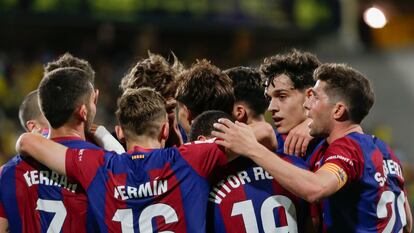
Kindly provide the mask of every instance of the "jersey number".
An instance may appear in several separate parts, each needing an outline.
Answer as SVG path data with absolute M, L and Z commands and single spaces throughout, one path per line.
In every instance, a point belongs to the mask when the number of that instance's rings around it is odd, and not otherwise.
M 276 195 L 267 198 L 262 204 L 260 211 L 261 218 L 264 232 L 268 233 L 272 232 L 273 233 L 298 233 L 296 218 L 296 211 L 295 207 L 290 199 L 284 196 L 280 195 Z M 242 216 L 245 227 L 247 233 L 258 233 L 259 231 L 257 221 L 254 210 L 253 204 L 251 200 L 247 200 L 239 202 L 233 204 L 231 216 L 243 215 Z M 275 221 L 274 213 L 273 209 L 281 207 L 284 208 L 287 220 L 287 226 L 277 227 Z
M 405 196 L 403 190 L 400 194 L 396 200 L 395 195 L 392 191 L 384 191 L 382 194 L 377 206 L 377 217 L 380 218 L 386 218 L 391 214 L 391 216 L 383 232 L 383 233 L 387 233 L 392 232 L 396 220 L 395 211 L 395 201 L 397 201 L 397 203 L 398 213 L 402 223 L 402 227 L 406 225 L 406 215 L 404 206 L 405 200 Z M 387 206 L 386 206 L 389 202 L 391 205 L 391 212 L 392 213 L 388 213 Z
M 165 219 L 165 224 L 173 223 L 174 222 L 178 222 L 178 217 L 175 210 L 170 206 L 166 204 L 159 203 L 157 204 L 150 205 L 144 209 L 141 213 L 139 217 L 139 233 L 153 233 L 152 220 L 154 217 L 161 216 Z M 134 233 L 133 220 L 133 213 L 132 209 L 118 209 L 113 216 L 112 221 L 121 222 L 122 233 Z M 158 233 L 175 233 L 172 231 L 161 231 Z
M 67 213 L 66 209 L 62 201 L 54 200 L 50 200 L 38 199 L 37 201 L 37 205 L 36 210 L 43 211 L 51 213 L 55 213 L 55 214 L 47 230 L 47 233 L 60 232 L 62 228 L 64 221 L 66 217 Z

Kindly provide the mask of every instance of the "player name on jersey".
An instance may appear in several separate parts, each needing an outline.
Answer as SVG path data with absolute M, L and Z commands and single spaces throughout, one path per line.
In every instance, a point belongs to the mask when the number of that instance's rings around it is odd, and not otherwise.
M 224 179 L 217 183 L 217 184 L 209 194 L 209 201 L 213 202 L 219 205 L 225 197 L 235 189 L 241 186 L 239 185 L 244 185 L 253 181 L 257 181 L 267 179 L 272 180 L 273 178 L 268 172 L 264 171 L 264 169 L 260 167 L 252 167 L 253 173 L 252 177 L 245 171 L 240 171 L 235 175 L 230 175 Z
M 29 188 L 33 185 L 38 185 L 40 184 L 45 185 L 62 187 L 73 193 L 77 192 L 76 191 L 77 185 L 76 183 L 69 183 L 66 176 L 58 174 L 57 172 L 45 170 L 34 170 L 30 171 L 26 171 L 23 175 L 24 178 Z
M 388 177 L 388 175 L 395 175 L 399 177 L 400 179 L 404 180 L 401 168 L 399 164 L 393 160 L 389 159 L 390 160 L 384 160 L 383 163 L 383 176 L 380 172 L 376 172 L 374 176 L 375 180 L 378 182 L 381 187 L 384 186 L 385 183 Z
M 142 198 L 154 196 L 156 195 L 160 195 L 168 191 L 168 184 L 167 180 L 154 180 L 154 181 L 141 184 L 137 187 L 129 186 L 115 186 L 114 191 L 114 198 L 118 199 L 125 200 L 132 198 Z

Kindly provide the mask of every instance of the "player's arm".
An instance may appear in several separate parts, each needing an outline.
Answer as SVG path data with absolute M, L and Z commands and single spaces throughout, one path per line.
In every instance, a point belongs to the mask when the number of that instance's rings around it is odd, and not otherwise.
M 8 220 L 6 218 L 0 217 L 0 233 L 7 233 L 11 231 L 9 231 L 9 227 Z
M 220 119 L 220 124 L 215 123 L 215 128 L 222 132 L 214 131 L 212 134 L 217 137 L 224 139 L 222 140 L 217 140 L 216 143 L 223 146 L 237 154 L 241 154 L 249 157 L 268 172 L 284 187 L 296 195 L 312 203 L 332 194 L 342 187 L 338 180 L 337 175 L 333 174 L 330 169 L 320 169 L 315 173 L 299 168 L 281 159 L 258 142 L 250 129 L 247 125 L 238 122 L 234 123 L 225 119 Z
M 406 221 L 407 223 L 405 227 L 404 228 L 404 233 L 408 233 L 412 232 L 412 228 L 413 220 L 410 205 L 407 196 L 405 198 L 405 202 L 404 206 L 406 214 Z
M 24 155 L 28 155 L 32 157 L 52 170 L 62 174 L 66 175 L 65 164 L 65 159 L 66 155 L 67 147 L 45 138 L 39 135 L 29 133 L 25 133 L 21 135 L 16 144 L 16 148 L 17 152 Z
M 278 145 L 277 142 L 276 136 L 273 128 L 269 123 L 265 122 L 257 122 L 249 125 L 249 126 L 252 130 L 258 142 L 260 143 L 270 150 L 276 150 Z
M 93 136 L 97 144 L 101 147 L 108 151 L 114 151 L 119 154 L 121 154 L 125 152 L 125 150 L 118 140 L 114 138 L 110 132 L 103 126 L 99 125 L 100 126 L 96 126 L 96 130 L 93 132 Z

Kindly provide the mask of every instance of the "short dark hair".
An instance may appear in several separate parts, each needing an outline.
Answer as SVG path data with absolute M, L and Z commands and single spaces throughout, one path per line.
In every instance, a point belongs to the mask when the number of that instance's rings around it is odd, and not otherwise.
M 273 85 L 273 80 L 280 75 L 284 74 L 289 77 L 293 84 L 295 89 L 299 90 L 303 90 L 307 88 L 311 87 L 316 83 L 313 79 L 313 73 L 316 68 L 321 64 L 316 56 L 308 52 L 302 52 L 293 48 L 290 52 L 284 54 L 280 54 L 266 58 L 264 60 L 260 68 L 261 71 L 265 77 L 267 86 L 271 84 Z
M 166 117 L 165 100 L 160 93 L 150 88 L 140 88 L 136 89 L 126 89 L 118 101 L 118 108 L 116 112 L 116 116 L 127 139 L 136 136 L 145 135 L 153 138 L 158 136 L 161 125 Z
M 93 87 L 86 72 L 80 69 L 72 67 L 65 68 L 59 68 L 45 74 L 39 85 L 39 91 L 40 105 L 45 117 L 49 122 L 52 128 L 58 128 L 65 124 L 73 115 L 74 111 L 83 104 L 86 104 L 93 92 Z
M 25 130 L 28 130 L 26 125 L 26 121 L 39 119 L 42 115 L 43 114 L 40 109 L 38 97 L 38 90 L 35 90 L 30 92 L 30 93 L 26 95 L 19 108 L 19 117 L 20 123 Z
M 185 105 L 190 110 L 193 119 L 203 112 L 209 110 L 221 110 L 231 115 L 234 103 L 234 93 L 231 79 L 217 67 L 213 65 L 208 61 L 203 59 L 203 60 L 197 62 L 188 69 L 181 73 L 178 79 L 178 86 L 176 94 L 176 99 Z
M 89 62 L 83 59 L 76 57 L 71 54 L 67 52 L 66 53 L 62 55 L 55 60 L 47 63 L 44 69 L 46 74 L 52 71 L 60 68 L 71 67 L 77 68 L 83 70 L 86 74 L 87 77 L 90 81 L 92 85 L 94 85 L 95 73 L 95 72 Z
M 265 113 L 269 103 L 264 94 L 265 88 L 264 84 L 264 80 L 261 74 L 258 69 L 247 67 L 236 67 L 223 71 L 232 79 L 234 91 L 235 101 L 242 101 L 246 103 L 248 107 L 252 110 L 254 115 L 257 116 Z
M 174 62 L 172 65 L 163 57 L 161 55 L 149 53 L 149 57 L 138 61 L 121 80 L 120 88 L 124 91 L 129 88 L 137 88 L 146 87 L 153 88 L 157 91 L 161 93 L 164 98 L 174 97 L 175 92 L 177 87 L 176 77 L 181 71 L 183 69 L 181 64 L 178 60 L 174 54 Z
M 374 103 L 374 93 L 369 81 L 365 76 L 356 70 L 344 64 L 324 64 L 315 70 L 314 77 L 315 81 L 320 80 L 326 82 L 325 92 L 332 99 L 338 98 L 343 101 L 348 105 L 348 115 L 351 121 L 358 124 L 362 121 L 369 112 Z
M 196 141 L 199 135 L 200 136 L 211 137 L 211 131 L 216 130 L 213 126 L 214 123 L 218 122 L 218 119 L 222 118 L 226 118 L 232 120 L 230 121 L 234 121 L 233 117 L 230 115 L 222 111 L 218 110 L 210 110 L 204 112 L 195 118 L 191 127 L 189 135 L 189 141 Z

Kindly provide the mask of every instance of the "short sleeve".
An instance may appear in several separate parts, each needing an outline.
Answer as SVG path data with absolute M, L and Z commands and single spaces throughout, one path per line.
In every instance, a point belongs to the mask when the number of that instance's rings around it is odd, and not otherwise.
M 362 150 L 358 143 L 357 143 L 351 139 L 345 137 L 337 140 L 332 143 L 327 149 L 324 154 L 323 164 L 325 165 L 329 163 L 335 164 L 337 166 L 345 172 L 347 179 L 346 184 L 356 180 L 360 179 L 362 175 L 364 163 L 363 154 Z
M 79 182 L 86 191 L 96 174 L 99 168 L 104 164 L 105 160 L 105 151 L 101 150 L 77 149 L 73 149 L 69 148 L 66 153 L 66 162 L 65 167 L 67 176 Z
M 199 141 L 188 144 L 183 145 L 178 148 L 182 156 L 190 165 L 200 176 L 205 177 L 209 176 L 212 171 L 216 168 L 225 165 L 228 161 L 224 150 L 225 149 L 215 143 L 214 140 L 203 141 L 203 142 Z

